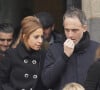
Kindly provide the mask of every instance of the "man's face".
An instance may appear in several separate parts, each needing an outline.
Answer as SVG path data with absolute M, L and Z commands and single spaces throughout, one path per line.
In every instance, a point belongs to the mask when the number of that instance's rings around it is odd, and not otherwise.
M 86 26 L 87 25 L 83 26 L 77 17 L 69 18 L 71 17 L 66 17 L 63 23 L 65 34 L 66 38 L 73 40 L 73 41 L 75 44 L 75 45 L 79 43 L 79 42 L 83 36 L 83 34 L 86 30 Z
M 0 50 L 2 51 L 6 51 L 8 49 L 12 42 L 13 37 L 13 33 L 10 33 L 0 32 Z
M 45 40 L 46 40 L 50 39 L 52 31 L 52 27 L 48 27 L 50 28 L 44 29 L 43 33 L 45 34 L 43 36 Z

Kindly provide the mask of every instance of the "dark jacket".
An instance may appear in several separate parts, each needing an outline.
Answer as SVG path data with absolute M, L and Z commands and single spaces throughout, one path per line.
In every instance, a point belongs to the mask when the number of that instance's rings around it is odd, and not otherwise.
M 86 90 L 100 90 L 100 59 L 97 61 L 92 65 L 91 66 L 89 69 L 85 83 L 84 87 L 85 87 Z
M 1 61 L 3 57 L 4 59 L 5 54 L 6 53 L 0 50 L 0 59 Z
M 54 39 L 54 43 L 59 42 L 63 41 L 62 40 L 62 34 L 60 34 L 56 32 L 52 32 L 52 35 Z
M 45 54 L 45 52 L 41 51 L 35 51 L 31 50 L 29 51 L 25 48 L 24 44 L 20 43 L 17 48 L 13 49 L 9 49 L 6 53 L 6 55 L 4 59 L 0 61 L 0 90 L 46 90 L 42 83 L 41 78 L 40 79 L 41 75 L 42 67 L 44 62 Z
M 100 44 L 90 40 L 88 32 L 85 32 L 83 37 L 80 41 L 79 44 L 76 45 L 74 52 L 70 58 L 67 57 L 64 53 L 63 47 L 63 43 L 56 43 L 50 46 L 46 55 L 44 67 L 42 75 L 42 79 L 45 85 L 48 87 L 54 88 L 54 90 L 62 90 L 62 89 L 65 85 L 66 84 L 70 82 L 76 82 L 82 84 L 83 84 L 84 81 L 86 77 L 87 71 L 89 67 L 93 62 L 94 61 L 95 53 L 96 50 L 99 45 Z

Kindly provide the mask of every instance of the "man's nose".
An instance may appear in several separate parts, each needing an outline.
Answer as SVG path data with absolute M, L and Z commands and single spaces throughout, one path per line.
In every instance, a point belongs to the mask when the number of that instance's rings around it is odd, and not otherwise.
M 72 38 L 73 37 L 73 33 L 74 32 L 70 31 L 68 33 L 68 38 Z
M 8 45 L 8 41 L 6 39 L 4 42 L 5 47 L 6 46 Z

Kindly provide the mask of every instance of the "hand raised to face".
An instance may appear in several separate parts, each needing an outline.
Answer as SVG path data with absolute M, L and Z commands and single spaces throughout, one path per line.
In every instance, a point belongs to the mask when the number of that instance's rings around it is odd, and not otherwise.
M 64 52 L 69 58 L 71 56 L 74 50 L 75 45 L 73 41 L 74 40 L 68 39 L 64 42 Z

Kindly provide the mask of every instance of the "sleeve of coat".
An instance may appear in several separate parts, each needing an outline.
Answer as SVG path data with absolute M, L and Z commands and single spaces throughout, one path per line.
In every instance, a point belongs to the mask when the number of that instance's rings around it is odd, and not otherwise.
M 6 90 L 15 90 L 13 89 L 9 89 L 11 87 L 6 84 L 9 82 L 11 68 L 11 57 L 9 53 L 7 52 L 5 56 L 1 61 L 0 59 L 0 90 L 5 90 L 5 87 L 6 89 Z M 8 87 L 8 89 L 6 87 L 7 85 Z
M 46 56 L 43 70 L 42 75 L 42 80 L 45 86 L 49 87 L 47 88 L 51 88 L 58 82 L 59 82 L 60 79 L 62 75 L 67 62 L 64 58 L 66 57 L 66 59 L 68 59 L 66 55 L 65 57 L 63 52 L 61 51 L 64 51 L 59 48 L 61 47 L 55 46 L 56 47 L 51 46 L 48 50 Z

